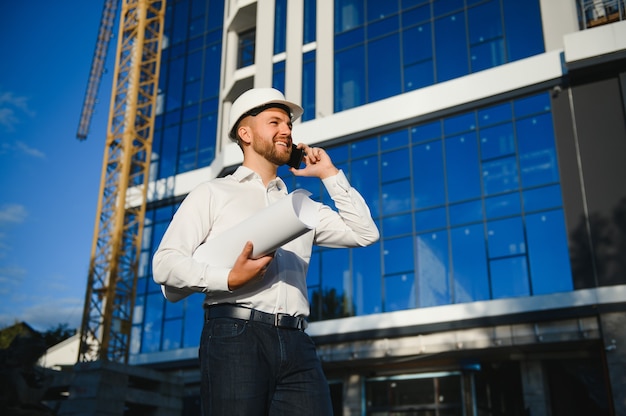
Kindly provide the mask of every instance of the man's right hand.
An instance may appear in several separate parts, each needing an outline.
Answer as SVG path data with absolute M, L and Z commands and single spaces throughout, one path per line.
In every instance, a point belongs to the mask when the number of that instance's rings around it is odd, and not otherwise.
M 253 252 L 253 244 L 249 240 L 244 247 L 241 253 L 236 260 L 235 263 L 228 276 L 228 285 L 230 290 L 235 290 L 243 286 L 249 282 L 257 278 L 262 278 L 269 264 L 273 259 L 273 254 L 271 254 L 254 259 L 250 258 Z

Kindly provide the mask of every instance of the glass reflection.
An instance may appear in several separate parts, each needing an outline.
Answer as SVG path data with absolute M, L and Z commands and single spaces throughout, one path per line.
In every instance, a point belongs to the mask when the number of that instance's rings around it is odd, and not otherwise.
M 449 265 L 448 244 L 447 231 L 442 231 L 416 236 L 416 251 L 415 253 L 417 266 L 419 307 L 425 307 L 441 305 L 450 303 L 449 282 Z
M 530 288 L 528 276 L 528 270 L 526 261 L 526 257 L 522 256 L 495 260 L 490 260 L 490 268 L 492 292 L 493 299 L 497 299 L 511 297 L 530 296 Z
M 487 261 L 485 236 L 483 225 L 481 224 L 451 229 L 452 264 L 454 288 L 454 299 L 453 303 L 460 303 L 490 299 L 490 292 Z
M 414 278 L 413 274 L 390 275 L 384 279 L 385 285 L 384 299 L 385 311 L 387 312 L 410 309 L 416 307 Z

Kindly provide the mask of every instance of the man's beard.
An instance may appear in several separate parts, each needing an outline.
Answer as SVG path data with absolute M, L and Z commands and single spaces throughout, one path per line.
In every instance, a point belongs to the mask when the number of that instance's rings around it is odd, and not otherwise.
M 273 140 L 269 142 L 265 141 L 257 140 L 253 140 L 252 146 L 255 152 L 262 156 L 267 160 L 272 163 L 278 166 L 284 165 L 289 161 L 290 157 L 290 152 L 286 151 L 287 152 L 279 151 L 279 150 Z

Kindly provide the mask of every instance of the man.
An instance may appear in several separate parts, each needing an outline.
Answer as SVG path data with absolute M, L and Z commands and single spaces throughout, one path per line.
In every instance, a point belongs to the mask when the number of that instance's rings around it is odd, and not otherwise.
M 252 259 L 253 245 L 247 242 L 232 267 L 226 268 L 199 262 L 191 256 L 200 244 L 224 232 L 287 194 L 285 183 L 276 176 L 278 167 L 288 162 L 292 151 L 292 123 L 304 113 L 301 107 L 286 100 L 281 92 L 269 87 L 247 90 L 233 103 L 229 119 L 229 136 L 243 150 L 243 164 L 233 174 L 201 184 L 186 197 L 171 222 L 153 259 L 153 276 L 157 283 L 184 290 L 205 293 L 205 319 L 199 354 L 202 375 L 201 398 L 204 415 L 274 415 L 323 416 L 332 414 L 329 389 L 312 341 L 304 331 L 309 310 L 307 295 L 306 274 L 313 244 L 334 247 L 357 247 L 372 244 L 379 239 L 378 230 L 361 195 L 350 186 L 344 174 L 336 168 L 325 151 L 301 143 L 297 146 L 305 152 L 303 169 L 289 168 L 294 175 L 320 178 L 334 201 L 338 212 L 318 202 L 319 222 L 316 228 L 282 246 L 273 253 Z

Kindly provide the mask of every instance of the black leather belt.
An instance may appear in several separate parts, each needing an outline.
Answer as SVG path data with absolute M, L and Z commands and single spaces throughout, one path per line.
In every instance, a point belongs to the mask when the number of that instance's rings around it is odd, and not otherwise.
M 305 330 L 309 324 L 304 317 L 299 317 L 281 313 L 277 314 L 271 314 L 257 310 L 234 305 L 212 305 L 205 308 L 205 319 L 208 320 L 218 318 L 230 318 L 259 322 L 275 326 L 275 327 L 292 329 Z

